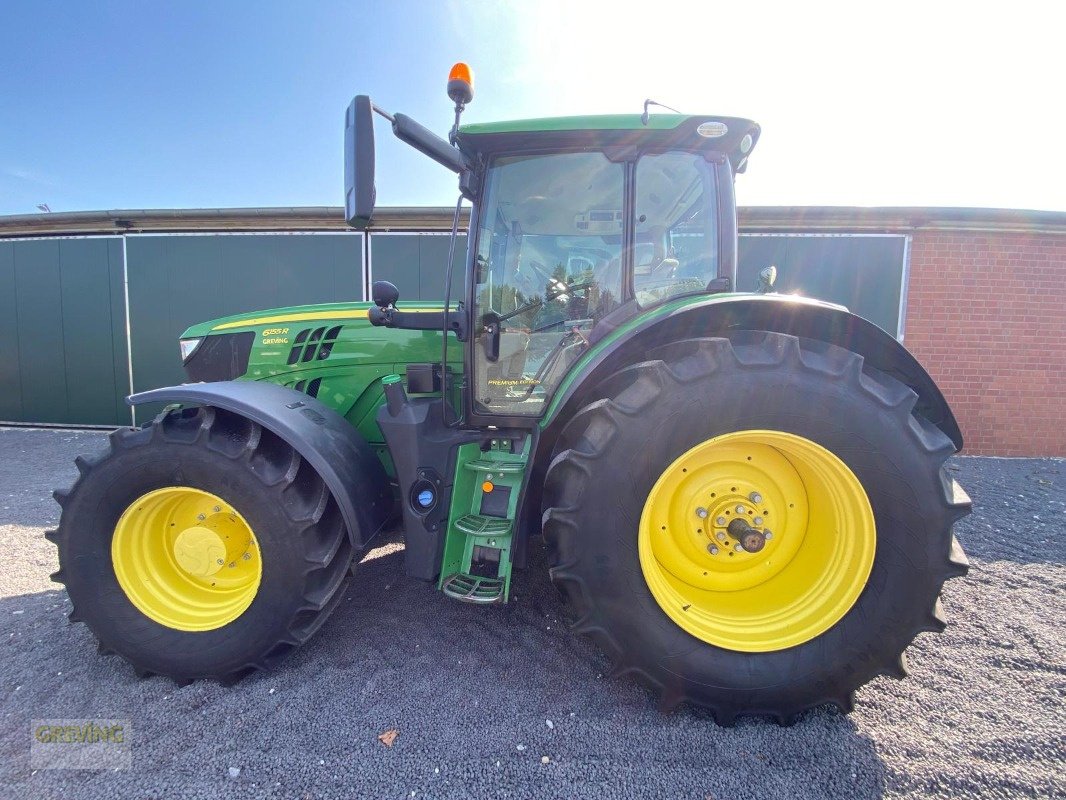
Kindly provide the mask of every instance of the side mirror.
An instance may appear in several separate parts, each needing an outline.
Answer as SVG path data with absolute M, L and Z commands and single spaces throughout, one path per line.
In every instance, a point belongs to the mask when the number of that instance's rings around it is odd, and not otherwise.
M 499 360 L 502 325 L 500 315 L 494 312 L 489 312 L 482 317 L 482 344 L 487 362 L 495 363 Z
M 376 306 L 383 309 L 394 306 L 399 298 L 399 290 L 395 285 L 387 281 L 375 281 L 372 286 L 372 299 Z
M 756 290 L 759 293 L 771 293 L 775 291 L 774 287 L 777 277 L 777 271 L 776 266 L 772 265 L 765 268 L 759 272 L 758 283 Z
M 346 112 L 344 158 L 345 190 L 345 215 L 348 225 L 359 228 L 365 228 L 372 218 L 376 198 L 375 181 L 375 154 L 373 120 L 373 107 L 368 96 L 361 95 L 355 97 Z

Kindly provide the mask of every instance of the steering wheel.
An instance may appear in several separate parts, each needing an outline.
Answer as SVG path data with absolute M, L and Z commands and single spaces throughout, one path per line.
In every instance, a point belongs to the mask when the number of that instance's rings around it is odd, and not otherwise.
M 674 275 L 680 264 L 679 259 L 672 257 L 664 257 L 651 267 L 648 274 L 656 276 L 663 275 L 671 277 Z
M 524 280 L 527 275 L 521 274 L 527 270 L 534 273 L 539 278 L 544 281 L 544 287 L 543 291 L 547 292 L 553 285 L 555 280 L 545 269 L 531 261 L 520 266 L 516 273 L 516 277 L 521 276 L 525 285 L 530 287 L 529 295 L 532 296 L 543 290 L 537 285 L 535 280 Z
M 586 323 L 590 324 L 594 321 L 590 318 L 586 319 L 577 319 L 561 318 L 532 329 L 530 333 L 535 333 L 544 332 L 556 327 L 563 326 L 570 328 L 579 329 L 584 326 L 580 323 Z

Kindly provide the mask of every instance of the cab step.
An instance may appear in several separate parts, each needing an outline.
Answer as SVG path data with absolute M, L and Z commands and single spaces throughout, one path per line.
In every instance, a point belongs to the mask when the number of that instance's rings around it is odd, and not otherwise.
M 509 590 L 511 573 L 512 544 L 518 500 L 521 493 L 530 449 L 530 436 L 520 446 L 511 440 L 501 438 L 486 445 L 471 443 L 460 447 L 440 576 L 439 588 L 448 596 L 461 601 L 481 604 L 506 603 Z
M 525 469 L 525 462 L 498 461 L 483 459 L 478 459 L 464 464 L 465 469 L 472 470 L 476 472 L 510 474 L 522 474 Z
M 469 514 L 456 520 L 453 527 L 469 535 L 482 536 L 492 535 L 499 536 L 506 536 L 510 534 L 512 525 L 511 520 L 477 514 Z
M 480 577 L 459 573 L 450 576 L 443 581 L 441 588 L 444 594 L 459 601 L 476 604 L 495 604 L 504 602 L 505 596 L 505 580 L 497 578 Z

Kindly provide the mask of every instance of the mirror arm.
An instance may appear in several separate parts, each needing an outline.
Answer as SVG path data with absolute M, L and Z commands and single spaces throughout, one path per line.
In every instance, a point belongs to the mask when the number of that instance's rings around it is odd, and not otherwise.
M 373 111 L 391 123 L 393 123 L 395 120 L 393 115 L 383 109 L 372 103 L 371 102 L 371 107 Z
M 454 309 L 446 314 L 443 310 L 405 311 L 392 307 L 383 308 L 373 307 L 368 310 L 368 320 L 372 326 L 412 330 L 442 331 L 447 328 L 448 332 L 455 334 L 459 342 L 466 341 L 467 335 L 466 313 L 462 308 Z
M 393 116 L 392 125 L 394 135 L 399 139 L 410 145 L 443 166 L 456 173 L 460 173 L 469 168 L 466 159 L 460 151 L 430 131 L 413 119 L 406 115 L 398 113 Z

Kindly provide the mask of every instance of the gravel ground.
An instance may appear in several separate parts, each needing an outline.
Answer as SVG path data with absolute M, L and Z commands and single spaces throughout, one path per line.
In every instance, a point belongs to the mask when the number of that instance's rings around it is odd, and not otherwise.
M 802 798 L 1066 796 L 1066 636 L 1062 622 L 1066 614 L 1066 460 L 957 458 L 951 467 L 975 500 L 974 514 L 956 527 L 973 565 L 968 578 L 950 582 L 943 601 L 951 624 L 944 635 L 922 634 L 908 652 L 912 675 L 903 682 L 880 678 L 859 692 L 856 711 L 848 718 L 831 709 L 812 710 L 790 729 L 753 719 L 724 730 L 693 709 L 662 716 L 642 688 L 604 677 L 606 662 L 591 646 L 566 633 L 559 602 L 538 554 L 532 569 L 516 574 L 513 603 L 503 608 L 478 608 L 449 601 L 431 587 L 404 578 L 399 544 L 385 545 L 369 554 L 333 616 L 314 640 L 271 674 L 256 676 L 230 689 L 200 682 L 181 689 L 161 677 L 140 681 L 119 658 L 99 656 L 88 629 L 65 621 L 70 602 L 47 577 L 56 567 L 55 549 L 41 534 L 59 518 L 49 490 L 74 480 L 73 455 L 99 448 L 103 433 L 0 428 L 0 710 L 0 797 L 201 797 L 300 798 L 509 797 Z M 133 766 L 124 771 L 30 770 L 30 720 L 57 717 L 130 719 Z M 390 728 L 400 732 L 390 749 L 376 738 Z

